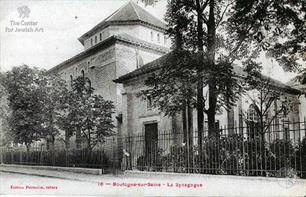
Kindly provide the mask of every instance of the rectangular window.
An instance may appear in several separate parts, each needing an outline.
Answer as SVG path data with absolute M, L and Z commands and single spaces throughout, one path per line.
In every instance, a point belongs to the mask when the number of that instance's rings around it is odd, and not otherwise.
M 100 33 L 100 41 L 102 41 L 102 33 Z
M 157 42 L 160 43 L 160 34 L 157 34 Z
M 152 100 L 151 96 L 148 96 L 146 100 L 147 100 L 147 109 L 150 110 L 151 110 L 153 106 L 152 101 Z
M 95 43 L 97 43 L 97 36 L 95 36 Z
M 167 44 L 167 38 L 168 37 L 164 36 L 164 44 Z
M 93 44 L 93 39 L 91 37 L 91 47 Z
M 154 39 L 154 36 L 152 30 L 151 32 L 151 41 L 155 40 Z

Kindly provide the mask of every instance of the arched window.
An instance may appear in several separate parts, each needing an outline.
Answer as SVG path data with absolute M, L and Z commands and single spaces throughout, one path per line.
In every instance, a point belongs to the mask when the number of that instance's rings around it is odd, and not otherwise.
M 154 36 L 152 30 L 151 32 L 151 41 L 155 40 L 154 39 Z
M 81 72 L 83 79 L 85 77 L 85 73 L 83 69 Z
M 157 42 L 160 43 L 160 34 L 157 34 Z
M 247 134 L 249 139 L 254 139 L 259 136 L 259 131 L 260 129 L 258 121 L 259 121 L 257 112 L 256 111 L 256 106 L 252 104 L 251 104 L 248 109 L 247 112 Z
M 254 122 L 258 122 L 258 118 L 255 107 L 253 104 L 251 104 L 248 109 L 247 112 L 247 120 L 250 121 Z

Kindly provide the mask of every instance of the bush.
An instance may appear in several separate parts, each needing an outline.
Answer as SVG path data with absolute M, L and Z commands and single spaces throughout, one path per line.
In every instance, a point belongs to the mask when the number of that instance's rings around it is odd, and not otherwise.
M 4 163 L 11 164 L 39 165 L 53 166 L 74 167 L 98 168 L 106 168 L 112 165 L 107 155 L 102 151 L 95 151 L 89 152 L 83 149 L 79 150 L 71 150 L 67 151 L 65 150 L 41 151 L 35 150 L 27 152 L 28 151 L 14 151 L 12 150 L 4 153 Z
M 186 146 L 174 145 L 170 147 L 170 151 L 168 154 L 164 154 L 165 150 L 159 149 L 154 159 L 149 161 L 146 156 L 140 156 L 137 160 L 137 169 L 141 170 L 158 171 L 169 171 L 185 173 L 187 172 L 211 174 L 239 175 L 246 176 L 260 176 L 283 177 L 299 177 L 306 178 L 306 139 L 298 143 L 294 143 L 291 141 L 281 139 L 277 139 L 270 143 L 264 142 L 260 138 L 248 139 L 238 135 L 234 135 L 229 137 L 221 137 L 217 139 L 213 137 L 208 137 L 204 138 L 203 143 L 202 155 L 199 155 L 198 147 L 194 146 L 188 151 Z

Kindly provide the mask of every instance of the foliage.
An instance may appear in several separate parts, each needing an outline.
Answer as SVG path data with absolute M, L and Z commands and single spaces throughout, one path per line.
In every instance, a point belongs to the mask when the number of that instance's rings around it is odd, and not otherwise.
M 56 75 L 49 75 L 45 74 L 41 76 L 41 90 L 43 106 L 42 116 L 43 118 L 43 126 L 44 128 L 42 137 L 47 140 L 47 142 L 51 141 L 54 146 L 54 144 L 55 136 L 59 134 L 58 122 L 62 114 L 62 110 L 64 99 L 65 101 L 66 94 L 68 90 L 68 87 L 65 81 L 58 76 Z M 47 146 L 48 148 L 48 143 Z
M 107 155 L 103 151 L 99 150 L 91 152 L 89 153 L 86 149 L 74 150 L 54 149 L 48 151 L 36 149 L 32 149 L 26 153 L 22 150 L 16 150 L 12 152 L 8 151 L 3 151 L 3 159 L 4 163 L 9 164 L 38 165 L 58 166 L 71 167 L 101 168 L 108 168 L 111 166 L 111 162 Z
M 48 142 L 52 142 L 54 145 L 55 136 L 59 134 L 57 123 L 60 112 L 63 99 L 67 91 L 67 87 L 64 80 L 60 79 L 60 76 L 50 75 L 43 70 L 40 70 L 24 65 L 20 67 L 14 67 L 11 71 L 7 72 L 4 82 L 7 93 L 7 98 L 9 109 L 5 114 L 8 121 L 8 127 L 15 143 L 25 144 L 28 148 L 32 142 L 44 139 Z M 47 143 L 47 147 L 49 147 L 49 143 Z M 5 140 L 9 142 L 9 139 Z
M 306 46 L 304 45 L 306 32 L 305 24 L 306 14 L 306 8 L 305 1 L 285 1 L 263 0 L 236 0 L 230 12 L 232 12 L 228 20 L 229 32 L 232 37 L 240 43 L 240 40 L 251 39 L 274 59 L 287 71 L 296 71 L 300 69 L 302 64 L 299 63 L 299 59 L 303 58 Z
M 25 144 L 28 148 L 33 141 L 40 140 L 43 135 L 44 128 L 43 123 L 44 123 L 42 113 L 44 109 L 43 96 L 42 91 L 41 80 L 42 72 L 36 69 L 32 69 L 24 64 L 23 66 L 19 67 L 15 67 L 7 73 L 5 80 L 5 86 L 7 91 L 7 95 L 8 105 L 11 111 L 9 118 L 9 127 L 15 143 Z
M 147 79 L 145 83 L 150 88 L 147 90 L 143 90 L 142 93 L 145 98 L 150 96 L 155 99 L 153 99 L 153 105 L 165 113 L 166 116 L 172 116 L 186 108 L 188 102 L 190 106 L 195 107 L 196 103 L 195 80 L 196 82 L 196 70 L 190 68 L 197 64 L 196 59 L 193 54 L 187 51 L 179 50 L 175 50 L 168 55 L 164 62 L 164 66 L 162 67 L 160 72 L 154 73 Z M 190 61 L 194 59 L 194 62 Z
M 254 61 L 249 61 L 246 66 L 244 70 L 246 71 L 247 75 L 245 79 L 245 88 L 248 92 L 246 94 L 251 102 L 252 103 L 250 107 L 255 111 L 255 116 L 256 120 L 251 120 L 245 114 L 245 119 L 247 123 L 252 123 L 258 124 L 258 132 L 262 135 L 267 132 L 273 122 L 274 121 L 281 117 L 285 117 L 292 109 L 294 102 L 294 98 L 290 98 L 289 94 L 286 93 L 284 88 L 278 86 L 278 82 L 268 77 L 261 75 L 261 71 L 262 67 Z
M 299 62 L 305 50 L 305 19 L 306 15 L 305 2 L 299 1 L 247 0 L 222 1 L 218 0 L 169 0 L 165 18 L 169 28 L 168 33 L 175 43 L 174 48 L 188 51 L 198 58 L 197 64 L 193 64 L 195 59 L 190 57 L 190 63 L 184 61 L 186 56 L 176 56 L 184 63 L 172 64 L 173 68 L 182 67 L 176 71 L 166 64 L 166 68 L 157 73 L 147 81 L 147 85 L 152 88 L 151 95 L 156 105 L 167 112 L 180 111 L 182 102 L 197 94 L 196 104 L 199 118 L 203 111 L 207 113 L 209 130 L 214 132 L 215 117 L 216 111 L 223 107 L 227 108 L 233 105 L 242 89 L 239 83 L 239 73 L 234 73 L 233 64 L 238 63 L 245 66 L 251 61 L 258 59 L 261 53 L 266 54 L 273 58 L 287 71 L 296 71 L 301 69 Z M 209 85 L 209 100 L 203 95 L 202 86 Z M 202 130 L 202 118 L 198 119 L 199 134 Z M 169 108 L 164 104 L 166 100 L 170 102 Z M 143 0 L 142 1 L 150 5 L 152 1 Z M 205 100 L 208 100 L 208 107 L 205 108 Z M 186 75 L 193 78 L 186 80 Z M 190 97 L 186 92 L 193 92 Z M 172 88 L 179 82 L 178 87 Z M 176 91 L 178 88 L 184 92 Z M 194 88 L 195 93 L 189 88 Z M 186 72 L 187 68 L 191 70 Z
M 10 113 L 7 101 L 7 92 L 5 86 L 5 78 L 6 78 L 5 74 L 0 72 L 0 127 L 1 131 L 0 138 L 0 146 L 8 145 L 12 140 L 12 136 L 10 135 L 8 122 L 8 118 Z
M 293 161 L 291 162 L 295 165 L 292 166 L 297 166 L 296 169 L 297 170 L 301 171 L 301 170 L 305 171 L 301 174 L 301 178 L 306 178 L 306 171 L 305 173 L 306 165 L 306 138 L 305 136 L 301 143 L 300 141 L 298 148 L 299 147 L 301 147 L 297 150 L 296 155 L 296 159 Z
M 270 143 L 264 142 L 264 144 L 260 138 L 251 139 L 247 139 L 239 135 L 234 135 L 230 136 L 221 136 L 219 139 L 214 137 L 208 137 L 204 138 L 202 155 L 199 155 L 198 146 L 193 146 L 190 152 L 187 151 L 187 147 L 183 145 L 174 145 L 170 147 L 170 151 L 166 155 L 166 150 L 160 149 L 156 155 L 155 162 L 151 162 L 146 156 L 140 156 L 137 160 L 137 168 L 140 170 L 167 171 L 179 172 L 183 173 L 190 172 L 197 173 L 230 175 L 253 176 L 286 177 L 305 177 L 305 172 L 298 174 L 295 172 L 304 169 L 306 159 L 305 154 L 306 139 L 299 143 L 294 143 L 290 141 L 282 139 L 276 139 Z M 195 155 L 193 160 L 190 160 L 188 166 L 188 157 L 191 154 Z M 192 162 L 195 166 L 190 166 Z
M 63 129 L 71 135 L 81 131 L 82 138 L 86 141 L 87 148 L 90 152 L 99 142 L 103 142 L 105 138 L 114 134 L 113 129 L 114 128 L 112 116 L 114 112 L 114 106 L 112 101 L 106 101 L 102 96 L 93 94 L 94 90 L 90 85 L 89 79 L 84 77 L 79 77 L 72 81 L 72 88 L 67 92 L 63 109 L 65 110 L 60 119 L 60 124 Z

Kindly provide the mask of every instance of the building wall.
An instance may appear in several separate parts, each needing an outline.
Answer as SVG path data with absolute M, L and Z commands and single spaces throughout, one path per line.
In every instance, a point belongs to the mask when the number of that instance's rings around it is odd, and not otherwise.
M 129 44 L 120 42 L 116 42 L 115 44 L 109 47 L 102 50 L 97 53 L 85 58 L 78 62 L 71 65 L 67 66 L 62 69 L 58 71 L 62 78 L 66 80 L 68 84 L 72 81 L 70 80 L 82 75 L 82 71 L 84 71 L 85 76 L 89 78 L 91 82 L 92 87 L 95 89 L 95 93 L 102 95 L 104 99 L 113 101 L 115 106 L 116 111 L 113 117 L 114 123 L 116 127 L 115 130 L 119 135 L 122 131 L 122 126 L 120 122 L 120 114 L 122 114 L 122 94 L 123 89 L 122 84 L 116 84 L 113 80 L 121 76 L 130 72 L 143 65 L 156 59 L 162 55 L 162 53 L 147 49 L 145 49 Z M 74 145 L 75 138 L 71 137 L 71 147 L 75 146 Z M 61 137 L 63 137 L 65 133 L 61 133 Z
M 116 78 L 113 79 L 115 79 L 144 65 L 145 64 L 150 62 L 158 58 L 162 55 L 161 53 L 152 51 L 153 50 L 148 50 L 137 47 L 132 47 L 122 43 L 118 43 L 115 45 L 116 49 Z M 120 114 L 122 111 L 122 97 L 121 93 L 123 90 L 123 88 L 122 84 L 117 84 L 116 87 L 116 97 L 118 105 L 117 106 L 117 110 Z
M 135 134 L 144 133 L 144 124 L 147 122 L 157 122 L 159 131 L 160 133 L 164 130 L 171 130 L 175 129 L 178 133 L 182 133 L 182 119 L 176 118 L 175 119 L 163 116 L 163 114 L 156 109 L 152 110 L 148 110 L 146 105 L 147 101 L 137 96 L 141 91 L 147 88 L 144 84 L 145 76 L 141 76 L 131 80 L 124 85 L 123 98 L 123 129 L 125 134 Z M 256 91 L 248 91 L 247 94 L 241 96 L 240 100 L 237 101 L 236 105 L 232 107 L 232 109 L 228 111 L 224 109 L 216 114 L 216 120 L 219 124 L 222 134 L 226 134 L 243 133 L 245 137 L 247 137 L 248 129 L 246 122 L 248 109 L 252 103 L 248 95 L 256 96 Z M 300 139 L 305 135 L 300 132 L 300 128 L 298 124 L 293 124 L 291 123 L 301 121 L 300 117 L 305 106 L 305 101 L 299 102 L 297 95 L 287 94 L 283 97 L 287 97 L 293 105 L 292 111 L 286 116 L 280 114 L 272 124 L 270 130 L 270 134 L 266 133 L 265 140 L 282 139 L 286 138 L 285 131 L 290 134 L 290 138 L 296 140 Z M 194 135 L 196 135 L 197 127 L 197 114 L 196 110 L 193 110 L 193 127 Z M 268 116 L 273 117 L 275 112 L 275 107 L 280 106 L 281 98 L 277 105 L 272 104 L 269 109 Z M 205 119 L 204 126 L 204 131 L 206 135 L 208 130 L 207 117 L 205 113 L 204 118 Z M 205 87 L 204 94 L 208 91 Z M 274 126 L 277 122 L 278 127 Z M 205 106 L 209 106 L 207 102 Z M 288 124 L 288 119 L 291 124 Z M 174 127 L 173 125 L 179 125 Z
M 158 132 L 165 131 L 170 131 L 174 129 L 181 130 L 182 124 L 179 118 L 175 117 L 177 122 L 173 125 L 173 118 L 164 116 L 163 113 L 159 112 L 158 109 L 152 108 L 148 108 L 147 100 L 139 95 L 144 88 L 144 79 L 135 80 L 128 83 L 124 85 L 123 100 L 123 132 L 125 135 L 140 134 L 144 133 L 144 125 L 147 123 L 158 123 Z

